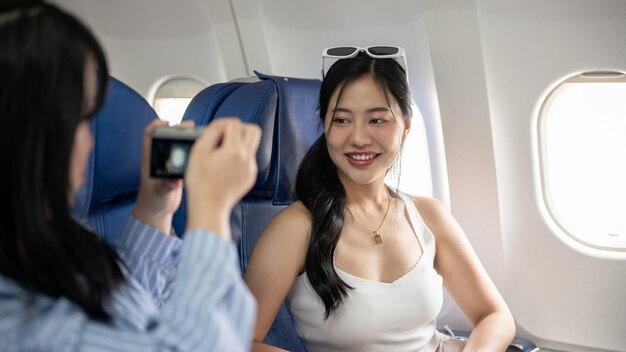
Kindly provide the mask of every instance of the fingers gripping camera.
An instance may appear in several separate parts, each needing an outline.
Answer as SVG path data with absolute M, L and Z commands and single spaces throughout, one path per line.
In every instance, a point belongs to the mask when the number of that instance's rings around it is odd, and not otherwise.
M 202 132 L 202 128 L 159 127 L 157 127 L 153 134 L 152 140 L 150 172 L 151 177 L 170 178 L 182 178 L 186 167 L 190 150 L 192 145 Z

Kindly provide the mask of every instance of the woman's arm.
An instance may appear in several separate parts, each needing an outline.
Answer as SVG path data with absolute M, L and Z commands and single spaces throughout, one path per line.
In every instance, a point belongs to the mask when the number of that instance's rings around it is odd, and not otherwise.
M 160 307 L 171 291 L 172 283 L 176 270 L 175 264 L 182 241 L 175 236 L 170 236 L 173 215 L 179 206 L 182 198 L 182 180 L 176 179 L 152 178 L 149 171 L 150 167 L 152 136 L 155 128 L 167 126 L 167 121 L 155 119 L 144 129 L 143 142 L 143 149 L 140 166 L 140 187 L 136 203 L 122 231 L 115 244 L 115 249 L 132 275 L 150 294 L 156 305 Z M 189 127 L 193 126 L 193 121 L 185 121 L 181 126 Z
M 262 343 L 281 305 L 285 299 L 298 275 L 303 271 L 308 244 L 310 225 L 309 214 L 301 202 L 296 202 L 279 213 L 268 225 L 260 237 L 255 246 L 245 274 L 244 279 L 258 303 L 257 323 L 253 339 L 253 351 L 282 351 L 281 349 Z
M 424 220 L 435 236 L 436 240 L 436 247 L 435 268 L 443 278 L 444 286 L 457 303 L 474 326 L 464 351 L 499 352 L 504 351 L 512 340 L 515 334 L 515 326 L 513 318 L 504 300 L 491 280 L 478 258 L 462 229 L 445 206 L 436 200 L 422 197 L 414 197 L 414 201 Z
M 133 216 L 148 225 L 161 231 L 166 234 L 171 234 L 171 229 L 173 215 L 181 203 L 183 182 L 181 179 L 154 178 L 150 176 L 150 167 L 152 140 L 153 133 L 157 127 L 164 127 L 168 125 L 167 121 L 155 119 L 145 128 L 143 138 L 143 150 L 140 165 L 141 170 L 140 175 L 140 186 L 135 206 L 132 211 Z M 189 120 L 180 124 L 181 127 L 191 127 L 195 124 Z
M 115 245 L 116 251 L 124 263 L 129 272 L 150 295 L 157 307 L 161 307 L 170 294 L 173 287 L 172 283 L 175 276 L 182 240 L 177 237 L 168 235 L 146 224 L 130 215 Z
M 245 351 L 249 350 L 249 340 L 254 321 L 254 301 L 240 278 L 236 249 L 232 243 L 204 230 L 194 230 L 185 234 L 186 239 L 182 247 L 177 272 L 176 285 L 170 297 L 161 311 L 153 329 L 138 333 L 120 331 L 109 326 L 89 321 L 84 330 L 79 350 L 135 351 L 159 351 Z
M 210 124 L 194 145 L 189 156 L 189 165 L 186 171 L 186 180 L 188 191 L 187 229 L 201 228 L 210 230 L 226 239 L 230 239 L 229 217 L 232 207 L 250 188 L 257 172 L 255 156 L 260 136 L 260 129 L 254 125 L 243 124 L 238 118 L 224 118 Z M 116 244 L 116 248 L 133 276 L 151 295 L 157 306 L 161 306 L 171 292 L 181 240 L 171 234 L 171 226 L 173 215 L 180 205 L 182 194 L 182 179 L 151 178 L 150 167 L 152 136 L 157 127 L 167 126 L 167 122 L 155 119 L 144 129 L 140 187 L 136 204 Z M 193 127 L 193 121 L 185 121 L 179 126 L 186 127 Z
M 148 345 L 152 347 L 176 348 L 182 350 L 248 350 L 254 313 L 254 303 L 240 276 L 236 251 L 230 239 L 229 217 L 232 208 L 251 187 L 257 172 L 255 156 L 261 134 L 258 126 L 244 124 L 237 118 L 226 118 L 211 123 L 196 141 L 191 149 L 185 176 L 188 193 L 187 229 L 176 271 L 175 287 L 158 320 L 155 324 L 154 335 L 149 329 Z M 142 161 L 142 181 L 137 203 L 132 215 L 138 218 L 134 225 L 151 225 L 136 228 L 135 241 L 127 244 L 131 254 L 144 253 L 144 269 L 159 272 L 164 271 L 154 267 L 160 264 L 170 265 L 176 261 L 178 240 L 164 238 L 163 233 L 153 233 L 150 239 L 144 232 L 169 232 L 173 213 L 180 203 L 181 180 L 173 181 L 153 179 L 148 176 L 152 131 L 164 122 L 155 121 L 146 128 Z M 166 286 L 173 276 L 173 270 L 161 275 L 161 286 Z M 141 265 L 131 269 L 137 278 L 137 271 L 142 272 Z M 90 331 L 86 330 L 84 340 L 89 341 Z M 167 248 L 153 247 L 155 242 Z M 158 293 L 164 292 L 164 288 L 157 287 Z M 155 279 L 147 275 L 150 282 Z
M 0 350 L 61 351 L 249 351 L 255 308 L 254 301 L 241 279 L 235 246 L 229 241 L 225 241 L 209 231 L 196 230 L 186 233 L 186 241 L 181 248 L 176 287 L 162 310 L 145 326 L 130 327 L 123 324 L 105 323 L 89 319 L 80 307 L 63 298 L 55 298 L 30 292 L 0 277 L 0 309 L 5 313 L 0 318 Z M 137 296 L 125 291 L 127 287 L 121 287 L 116 295 L 125 315 L 129 316 L 146 314 L 143 310 L 143 305 L 133 301 Z

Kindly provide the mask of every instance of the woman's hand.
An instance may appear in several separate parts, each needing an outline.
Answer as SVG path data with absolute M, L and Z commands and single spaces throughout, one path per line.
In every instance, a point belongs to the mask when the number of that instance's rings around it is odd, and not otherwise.
M 168 235 L 171 231 L 171 225 L 174 212 L 178 209 L 182 196 L 182 179 L 177 179 L 155 178 L 150 177 L 150 167 L 152 140 L 152 136 L 156 127 L 162 127 L 167 126 L 167 122 L 155 118 L 146 128 L 144 132 L 143 143 L 143 151 L 141 161 L 141 171 L 140 188 L 136 205 L 132 212 L 133 216 L 145 223 L 162 231 Z M 193 121 L 185 121 L 179 125 L 182 127 L 194 127 Z
M 212 122 L 194 144 L 191 149 L 185 176 L 187 191 L 188 212 L 187 217 L 187 230 L 198 228 L 208 229 L 225 238 L 230 238 L 230 229 L 229 222 L 231 210 L 253 185 L 257 175 L 256 153 L 259 143 L 261 131 L 257 125 L 242 123 L 238 118 L 222 118 Z

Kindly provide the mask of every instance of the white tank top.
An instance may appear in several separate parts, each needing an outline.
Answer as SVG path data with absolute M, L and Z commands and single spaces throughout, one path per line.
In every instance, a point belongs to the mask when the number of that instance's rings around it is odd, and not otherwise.
M 305 272 L 297 278 L 287 298 L 287 305 L 293 317 L 296 330 L 310 352 L 327 351 L 405 351 L 431 352 L 436 351 L 440 341 L 440 335 L 436 330 L 436 318 L 442 306 L 443 296 L 441 276 L 434 270 L 433 265 L 435 254 L 435 239 L 430 230 L 426 227 L 413 202 L 407 195 L 400 193 L 400 198 L 404 201 L 412 227 L 423 250 L 423 254 L 411 270 L 390 284 L 359 278 L 335 268 L 339 276 L 349 285 L 353 287 L 333 315 L 327 321 L 323 319 L 325 308 L 323 303 L 311 286 Z

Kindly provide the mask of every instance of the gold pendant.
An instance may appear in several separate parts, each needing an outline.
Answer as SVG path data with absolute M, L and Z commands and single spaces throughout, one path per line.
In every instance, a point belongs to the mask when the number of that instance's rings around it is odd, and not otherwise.
M 380 244 L 382 243 L 382 239 L 379 233 L 377 232 L 379 231 L 375 231 L 374 234 L 374 239 L 376 243 L 376 244 Z

